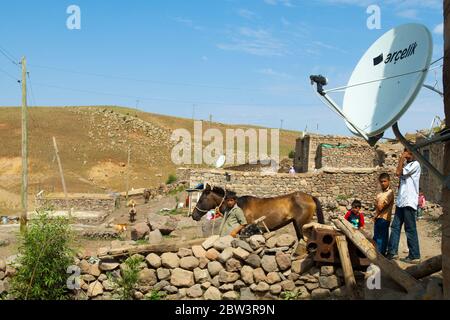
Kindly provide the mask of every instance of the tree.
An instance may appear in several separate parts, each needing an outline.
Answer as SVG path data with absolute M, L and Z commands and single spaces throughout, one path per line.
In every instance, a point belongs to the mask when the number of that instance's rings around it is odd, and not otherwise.
M 443 196 L 444 214 L 442 222 L 442 249 L 443 261 L 442 261 L 444 284 L 444 295 L 445 299 L 450 299 L 450 189 L 444 187 L 443 192 Z M 444 67 L 443 76 L 444 98 L 444 104 L 447 128 L 450 128 L 450 0 L 444 0 Z M 444 162 L 444 175 L 450 175 L 450 142 L 447 142 L 445 147 Z

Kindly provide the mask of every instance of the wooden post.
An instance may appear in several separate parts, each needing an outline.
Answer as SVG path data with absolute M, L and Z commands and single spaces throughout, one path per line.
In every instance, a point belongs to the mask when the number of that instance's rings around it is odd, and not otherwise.
M 404 269 L 404 270 L 415 278 L 420 279 L 440 271 L 442 268 L 442 255 L 439 255 L 428 259 L 417 265 L 410 266 Z
M 130 169 L 131 151 L 131 145 L 129 145 L 128 150 L 127 168 L 126 173 L 126 201 L 128 201 L 129 185 L 129 179 Z
M 70 217 L 71 209 L 69 206 L 68 195 L 65 181 L 64 177 L 63 170 L 59 154 L 59 151 L 57 146 L 56 139 L 57 138 L 53 137 L 53 143 L 55 151 L 55 153 L 58 165 L 60 175 L 63 189 L 64 195 L 65 195 L 66 205 L 69 215 Z
M 356 280 L 354 276 L 352 265 L 348 248 L 348 244 L 346 239 L 344 235 L 340 235 L 335 237 L 341 264 L 344 275 L 345 282 L 347 290 L 349 297 L 353 299 L 357 296 L 355 294 L 356 284 Z
M 332 219 L 332 221 L 339 230 L 362 251 L 362 252 L 371 262 L 380 267 L 381 271 L 388 275 L 409 293 L 416 294 L 421 293 L 424 288 L 418 281 L 392 261 L 387 259 L 377 251 L 373 244 L 360 232 L 354 229 L 350 223 L 342 217 Z
M 442 203 L 444 213 L 442 219 L 442 262 L 444 299 L 450 299 L 450 189 L 446 188 L 443 188 Z M 444 104 L 446 123 L 446 127 L 450 129 L 450 0 L 445 0 L 444 3 L 444 62 L 443 77 L 444 99 Z M 447 142 L 445 146 L 444 159 L 444 175 L 450 175 L 450 142 Z
M 27 95 L 26 78 L 27 74 L 26 67 L 26 59 L 24 56 L 21 61 L 22 69 L 22 174 L 21 197 L 21 208 L 22 210 L 20 220 L 20 230 L 23 234 L 26 230 L 27 221 L 28 201 L 28 137 L 27 124 L 28 120 L 27 103 Z

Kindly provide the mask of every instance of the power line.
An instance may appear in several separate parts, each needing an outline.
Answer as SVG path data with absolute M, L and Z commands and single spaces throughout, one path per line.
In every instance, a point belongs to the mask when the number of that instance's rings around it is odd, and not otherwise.
M 20 80 L 16 77 L 8 72 L 2 69 L 0 69 L 0 73 L 1 72 L 14 80 L 19 83 L 20 83 Z
M 7 50 L 0 46 L 0 54 L 2 55 L 8 60 L 14 64 L 14 65 L 19 66 L 18 60 L 14 58 L 14 56 L 10 54 Z
M 216 85 L 200 84 L 180 82 L 173 82 L 156 80 L 146 79 L 140 79 L 129 77 L 123 76 L 119 76 L 108 74 L 95 73 L 83 72 L 61 68 L 39 65 L 30 64 L 30 66 L 37 68 L 53 70 L 59 72 L 76 74 L 97 77 L 108 78 L 112 79 L 125 80 L 137 82 L 148 83 L 160 84 L 164 85 L 175 86 L 198 87 L 219 89 L 232 90 L 258 91 L 263 91 L 266 89 L 260 88 L 254 88 L 236 87 L 220 86 Z

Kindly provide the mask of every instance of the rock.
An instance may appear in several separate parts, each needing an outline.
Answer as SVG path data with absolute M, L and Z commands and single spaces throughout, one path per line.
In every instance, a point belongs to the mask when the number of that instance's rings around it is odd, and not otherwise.
M 213 248 L 211 248 L 206 251 L 205 257 L 210 260 L 217 260 L 219 256 L 220 253 L 215 249 Z
M 189 270 L 193 270 L 197 267 L 199 266 L 199 260 L 196 258 L 192 256 L 188 256 L 181 258 L 179 262 L 179 266 L 184 269 Z
M 276 295 L 280 294 L 282 290 L 282 289 L 281 285 L 277 284 L 272 284 L 274 285 L 271 285 L 269 289 L 271 294 Z
M 85 275 L 81 275 L 80 278 L 81 279 L 85 282 L 88 283 L 94 282 L 96 279 L 97 278 L 92 275 L 88 274 L 83 274 Z
M 168 286 L 170 286 L 170 284 L 167 280 L 163 280 L 159 282 L 153 286 L 153 290 L 157 291 L 161 291 L 163 289 Z
M 199 267 L 203 269 L 204 268 L 205 268 L 210 261 L 210 260 L 205 257 L 201 257 L 197 259 L 199 259 Z
M 109 291 L 113 291 L 115 289 L 115 285 L 113 281 L 106 279 L 108 280 L 104 280 L 102 283 L 104 290 Z
M 276 244 L 277 247 L 289 247 L 293 245 L 296 241 L 297 239 L 293 236 L 289 234 L 283 234 L 278 237 Z
M 144 298 L 144 294 L 143 293 L 139 291 L 135 291 L 134 294 L 134 298 L 137 300 L 142 300 Z
M 337 288 L 331 292 L 331 294 L 332 298 L 337 299 L 342 299 L 346 297 L 346 289 L 344 285 L 343 287 Z
M 203 247 L 199 245 L 194 245 L 196 246 L 192 246 L 192 252 L 193 254 L 196 258 L 200 258 L 205 257 L 206 253 L 206 251 Z
M 102 284 L 98 281 L 93 281 L 95 282 L 90 283 L 87 291 L 88 297 L 95 297 L 100 295 L 103 294 L 103 288 Z
M 144 239 L 144 238 L 148 233 L 149 235 L 150 229 L 146 222 L 140 222 L 142 223 L 137 223 L 133 226 L 130 228 L 131 232 L 131 239 L 135 241 L 138 240 Z
M 329 276 L 334 274 L 335 273 L 335 269 L 334 266 L 322 266 L 320 270 L 320 275 L 323 276 Z
M 289 254 L 286 254 L 281 252 L 277 252 L 275 256 L 276 261 L 278 266 L 280 270 L 284 271 L 290 269 L 291 267 L 291 258 Z
M 286 246 L 284 247 L 278 247 L 269 249 L 265 249 L 265 253 L 267 253 L 271 254 L 281 252 L 288 251 L 290 248 Z
M 288 276 L 288 279 L 293 281 L 297 281 L 298 280 L 300 276 L 296 273 L 291 272 Z
M 0 271 L 6 271 L 6 264 L 5 260 L 1 259 L 0 260 Z
M 225 293 L 224 293 L 222 297 L 223 300 L 238 300 L 239 298 L 239 296 L 237 292 L 233 291 L 229 291 Z
M 261 265 L 263 269 L 267 272 L 271 272 L 278 271 L 278 266 L 276 260 L 274 256 L 264 255 L 262 259 L 261 260 Z
M 139 284 L 142 285 L 151 285 L 149 286 L 156 284 L 158 280 L 156 274 L 155 270 L 146 268 L 139 272 Z
M 0 280 L 3 280 L 6 276 L 6 275 L 4 271 L 0 271 Z
M 250 237 L 248 241 L 249 241 L 249 244 L 252 249 L 255 250 L 259 248 L 265 244 L 265 238 L 261 235 L 254 235 Z
M 194 277 L 193 272 L 189 271 L 180 268 L 176 268 L 172 271 L 170 283 L 175 286 L 180 287 L 190 287 L 194 285 Z
M 211 284 L 215 287 L 217 288 L 220 287 L 219 276 L 220 275 L 217 275 L 211 279 Z
M 276 246 L 278 239 L 277 237 L 271 237 L 270 239 L 266 240 L 265 246 L 268 248 L 272 248 L 276 247 Z
M 315 300 L 321 300 L 330 298 L 330 291 L 329 289 L 317 288 L 318 289 L 314 289 L 311 293 L 311 298 Z
M 265 292 L 269 291 L 270 287 L 266 282 L 262 281 L 260 282 L 259 282 L 255 289 L 254 290 L 254 291 L 259 292 Z
M 258 269 L 254 269 L 253 273 L 254 279 L 256 283 L 263 281 L 265 281 L 266 277 L 266 275 L 263 269 L 261 268 L 256 268 Z
M 161 255 L 161 262 L 163 267 L 169 268 L 173 269 L 178 267 L 179 265 L 179 260 L 180 260 L 177 254 L 169 252 L 166 252 Z
M 154 253 L 151 253 L 147 255 L 145 259 L 150 267 L 154 268 L 155 269 L 160 268 L 162 263 L 161 264 L 161 259 L 158 255 Z
M 219 235 L 214 235 L 208 238 L 202 243 L 202 247 L 206 250 L 207 250 L 213 247 L 214 243 L 219 239 Z
M 108 278 L 106 274 L 103 273 L 96 279 L 102 282 L 106 280 Z
M 261 265 L 261 258 L 256 254 L 251 253 L 245 261 L 246 263 L 247 264 L 254 268 L 259 268 Z
M 220 271 L 224 269 L 222 265 L 217 261 L 211 261 L 213 262 L 209 262 L 207 266 L 208 271 L 211 277 L 213 277 L 219 274 Z
M 254 283 L 254 271 L 252 267 L 246 265 L 244 266 L 243 266 L 240 272 L 242 281 L 249 285 L 253 283 Z
M 201 284 L 202 289 L 206 289 L 205 290 L 209 288 L 211 286 L 211 282 L 205 282 Z
M 148 234 L 148 241 L 150 244 L 154 244 L 159 243 L 163 241 L 163 236 L 159 229 L 153 231 L 150 231 Z
M 194 278 L 196 283 L 200 283 L 200 284 L 209 280 L 210 278 L 210 276 L 208 270 L 197 268 L 196 268 L 193 270 L 194 274 Z
M 319 283 L 306 283 L 305 286 L 309 291 L 313 291 L 314 289 L 319 288 Z
M 213 246 L 216 250 L 221 251 L 222 251 L 226 248 L 232 247 L 231 243 L 235 239 L 230 235 L 227 236 L 221 237 L 214 242 Z
M 174 286 L 170 285 L 168 285 L 163 288 L 164 292 L 165 291 L 169 294 L 175 294 L 179 292 L 178 288 Z
M 158 268 L 156 271 L 158 279 L 161 280 L 166 280 L 170 278 L 171 273 L 169 269 L 165 268 Z
M 201 284 L 196 284 L 192 286 L 187 290 L 187 296 L 193 298 L 198 298 L 202 296 L 203 295 L 203 291 L 200 285 Z
M 266 277 L 266 279 L 265 281 L 269 284 L 274 284 L 281 281 L 281 279 L 278 273 L 276 272 L 269 272 Z
M 120 264 L 116 262 L 105 262 L 101 261 L 99 265 L 99 269 L 102 271 L 111 271 L 117 268 Z
M 319 277 L 319 281 L 320 287 L 332 290 L 338 287 L 339 287 L 339 280 L 337 276 L 333 275 L 331 276 L 321 276 Z
M 310 298 L 310 294 L 307 289 L 303 286 L 299 286 L 301 287 L 298 287 L 298 299 L 308 299 Z
M 230 272 L 238 272 L 241 270 L 242 266 L 241 262 L 238 260 L 234 258 L 232 258 L 228 260 L 225 265 L 226 270 Z
M 174 217 L 168 216 L 164 216 L 153 213 L 150 213 L 147 217 L 147 222 L 149 226 L 150 224 L 150 229 L 153 231 L 158 230 L 160 231 L 162 235 L 168 235 L 173 231 L 176 229 L 177 225 L 176 219 Z
M 79 266 L 82 275 L 83 274 L 89 274 L 90 269 L 91 265 L 90 263 L 83 259 L 84 260 L 81 260 L 78 266 Z M 6 266 L 5 264 L 5 268 L 6 270 Z
M 187 248 L 180 248 L 177 253 L 180 258 L 191 256 L 192 256 L 193 253 L 191 249 Z
M 238 280 L 233 284 L 233 288 L 235 291 L 239 291 L 241 288 L 246 286 L 246 285 L 242 280 Z
M 293 273 L 294 272 L 298 274 L 302 274 L 309 270 L 307 269 L 310 268 L 312 264 L 311 262 L 312 262 L 310 258 L 306 258 L 304 259 L 296 260 L 292 261 L 291 265 L 291 269 Z
M 285 280 L 280 283 L 280 284 L 283 289 L 283 290 L 288 291 L 293 291 L 295 288 L 295 283 L 291 280 Z
M 249 244 L 248 243 L 244 241 L 239 239 L 236 239 L 232 241 L 232 244 L 233 248 L 240 248 L 248 252 L 252 252 L 253 251 Z
M 219 290 L 222 291 L 229 291 L 234 289 L 234 284 L 230 283 L 226 283 L 228 284 L 224 284 L 219 287 Z
M 313 276 L 318 279 L 320 275 L 320 269 L 317 268 L 317 267 L 313 267 L 309 270 L 309 274 Z
M 1 279 L 0 282 L 0 295 L 1 295 L 6 292 L 6 289 L 3 281 Z M 4 272 L 2 271 L 0 271 L 0 272 Z
M 230 272 L 223 270 L 222 269 L 219 273 L 219 282 L 221 283 L 225 283 L 234 282 L 239 279 L 239 274 L 234 272 Z
M 233 249 L 233 256 L 236 258 L 244 261 L 249 257 L 250 253 L 241 247 L 236 247 L 238 248 Z M 246 244 L 248 243 L 243 242 Z
M 205 291 L 204 295 L 204 299 L 207 300 L 221 300 L 222 296 L 222 295 L 218 289 L 212 286 Z
M 250 288 L 246 287 L 242 288 L 241 287 L 240 294 L 240 300 L 256 300 L 256 296 L 255 295 Z
M 222 263 L 226 263 L 233 255 L 233 253 L 234 249 L 231 247 L 227 247 L 218 255 L 217 260 Z

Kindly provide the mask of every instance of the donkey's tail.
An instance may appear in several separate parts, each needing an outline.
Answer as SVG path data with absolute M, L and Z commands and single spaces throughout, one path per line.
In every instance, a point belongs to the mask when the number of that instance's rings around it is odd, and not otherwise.
M 316 213 L 317 219 L 319 223 L 323 224 L 325 223 L 324 218 L 322 207 L 322 206 L 318 198 L 314 197 L 313 198 L 313 199 L 316 205 Z

